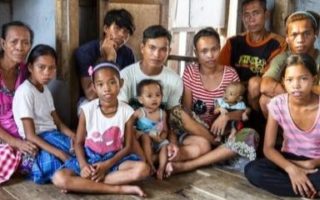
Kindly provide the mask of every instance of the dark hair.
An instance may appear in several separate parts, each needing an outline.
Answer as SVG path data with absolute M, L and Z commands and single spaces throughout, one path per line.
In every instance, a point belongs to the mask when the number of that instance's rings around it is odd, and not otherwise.
M 318 74 L 317 69 L 317 65 L 314 59 L 308 54 L 293 54 L 288 57 L 286 61 L 284 70 L 282 72 L 282 76 L 280 77 L 284 77 L 285 73 L 285 71 L 289 66 L 294 65 L 300 64 L 304 66 L 312 75 L 312 76 L 316 76 Z
M 196 47 L 197 43 L 200 38 L 203 37 L 211 37 L 215 38 L 218 42 L 220 46 L 220 37 L 218 33 L 212 28 L 211 27 L 207 27 L 207 28 L 202 29 L 196 33 L 196 34 L 193 39 L 193 44 L 196 49 Z
M 108 61 L 104 60 L 101 60 L 97 62 L 92 69 L 92 73 L 91 75 L 93 83 L 95 79 L 95 74 L 102 69 L 110 69 L 115 73 L 116 77 L 120 80 L 120 77 L 119 66 L 113 62 Z
M 132 35 L 135 30 L 134 20 L 132 16 L 127 10 L 123 9 L 114 9 L 109 11 L 108 11 L 104 18 L 104 26 L 105 24 L 108 28 L 109 27 L 114 23 L 121 28 L 123 28 L 123 27 L 129 30 L 130 35 Z
M 31 28 L 26 24 L 20 21 L 13 21 L 2 25 L 2 27 L 1 38 L 5 39 L 7 35 L 8 30 L 12 27 L 16 26 L 18 27 L 22 27 L 28 30 L 28 31 L 30 35 L 30 42 L 32 45 L 33 41 L 34 34 Z
M 137 88 L 137 96 L 141 96 L 143 91 L 143 88 L 146 86 L 154 84 L 159 86 L 160 87 L 160 91 L 163 96 L 163 89 L 161 84 L 158 80 L 150 79 L 145 79 L 141 81 L 138 84 L 136 90 Z
M 312 27 L 315 33 L 318 33 L 319 31 L 320 16 L 315 12 L 311 11 L 297 11 L 289 15 L 285 18 L 285 22 L 286 32 L 288 31 L 288 25 L 293 22 L 297 21 L 304 20 L 308 19 L 311 23 L 312 25 Z
M 145 29 L 143 33 L 143 38 L 142 42 L 145 44 L 148 39 L 155 39 L 161 37 L 166 37 L 168 40 L 170 45 L 172 37 L 169 31 L 162 26 L 160 25 L 152 25 Z
M 267 5 L 266 0 L 244 0 L 241 5 L 242 11 L 245 5 L 246 6 L 248 4 L 256 1 L 259 2 L 265 12 L 267 9 Z
M 52 56 L 55 60 L 56 65 L 57 63 L 57 56 L 56 52 L 51 46 L 43 44 L 38 44 L 32 49 L 29 55 L 27 60 L 27 64 L 33 64 L 36 60 L 37 59 L 41 56 L 43 56 L 47 55 Z

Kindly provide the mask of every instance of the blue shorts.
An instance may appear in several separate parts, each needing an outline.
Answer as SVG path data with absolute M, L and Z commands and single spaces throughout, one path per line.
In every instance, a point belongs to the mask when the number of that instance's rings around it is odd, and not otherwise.
M 85 155 L 87 159 L 88 164 L 92 165 L 93 164 L 98 162 L 102 162 L 110 159 L 118 152 L 110 152 L 103 155 L 97 153 L 91 150 L 90 148 L 86 147 L 84 148 L 85 152 Z M 117 171 L 122 163 L 129 160 L 130 161 L 139 161 L 141 160 L 140 157 L 135 154 L 129 154 L 121 159 L 116 163 L 107 171 L 106 170 L 106 174 L 112 172 Z M 72 157 L 71 159 L 67 160 L 61 168 L 66 168 L 71 170 L 77 174 L 79 176 L 81 171 L 79 163 L 76 157 Z

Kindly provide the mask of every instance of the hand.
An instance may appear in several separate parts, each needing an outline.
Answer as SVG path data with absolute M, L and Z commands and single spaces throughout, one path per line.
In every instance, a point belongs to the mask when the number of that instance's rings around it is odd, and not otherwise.
M 32 155 L 33 157 L 37 154 L 38 150 L 37 146 L 31 142 L 30 141 L 17 139 L 17 142 L 15 146 L 18 150 L 24 153 Z
M 318 170 L 316 169 L 311 170 L 309 169 L 304 169 L 295 165 L 292 165 L 286 169 L 287 172 L 291 181 L 292 187 L 296 195 L 298 195 L 300 194 L 301 196 L 310 198 L 314 197 L 317 193 L 313 185 L 307 176 L 307 174 L 315 173 Z
M 210 131 L 215 135 L 221 136 L 224 135 L 224 132 L 229 119 L 227 115 L 219 115 L 218 117 L 213 123 L 211 127 Z
M 110 169 L 109 162 L 106 166 L 104 163 L 100 162 L 93 164 L 94 170 L 93 176 L 91 178 L 92 181 L 99 182 L 103 181 L 105 177 L 106 171 Z
M 86 166 L 85 164 L 85 166 L 81 168 L 80 175 L 82 178 L 86 178 L 87 179 L 91 178 L 93 173 L 94 173 L 95 170 L 93 166 L 87 164 Z
M 171 144 L 167 145 L 168 161 L 171 161 L 178 155 L 179 151 L 179 147 L 175 144 L 169 143 Z
M 113 40 L 111 36 L 106 36 L 101 45 L 100 51 L 103 58 L 109 61 L 114 61 L 115 63 L 117 55 L 116 51 L 117 45 L 115 41 Z

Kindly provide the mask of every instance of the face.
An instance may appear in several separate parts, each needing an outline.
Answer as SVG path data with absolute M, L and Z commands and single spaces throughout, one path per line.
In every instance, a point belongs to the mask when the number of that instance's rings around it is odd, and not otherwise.
M 201 67 L 210 67 L 208 68 L 215 67 L 218 63 L 218 59 L 220 51 L 220 45 L 217 40 L 216 38 L 209 36 L 204 36 L 206 37 L 201 37 L 196 44 L 196 46 L 195 53 L 198 59 L 198 61 Z
M 139 98 L 139 102 L 144 105 L 144 107 L 151 109 L 156 109 L 160 106 L 162 99 L 161 89 L 160 89 L 159 85 L 155 84 L 151 84 L 143 87 L 142 94 Z
M 101 101 L 107 103 L 113 103 L 117 101 L 117 97 L 119 93 L 120 89 L 122 85 L 122 80 L 119 79 L 113 69 L 104 68 L 95 72 L 94 77 L 94 87 L 97 94 L 100 100 Z
M 141 44 L 141 53 L 143 58 L 141 63 L 151 69 L 152 68 L 162 68 L 168 56 L 170 51 L 169 42 L 167 38 L 165 37 L 160 37 L 158 38 L 153 39 L 149 39 L 144 43 L 146 44 Z
M 258 1 L 253 1 L 243 6 L 242 17 L 243 23 L 247 31 L 253 33 L 260 32 L 265 29 L 264 28 L 266 19 L 268 16 L 268 12 L 265 11 L 262 6 Z
M 314 31 L 312 27 L 312 23 L 307 19 L 304 20 L 302 20 L 291 22 L 289 25 L 288 23 L 286 40 L 289 46 L 291 51 L 294 53 L 310 53 L 314 48 L 314 43 L 316 39 L 316 36 Z
M 113 40 L 114 40 L 117 45 L 117 49 L 119 48 L 127 42 L 129 38 L 130 34 L 129 30 L 128 29 L 124 27 L 120 28 L 119 26 L 114 23 L 112 23 L 109 27 L 105 25 L 104 27 L 104 31 L 105 35 L 109 37 Z
M 303 98 L 309 95 L 310 95 L 315 79 L 309 71 L 301 64 L 296 64 L 298 65 L 292 65 L 287 67 L 285 73 L 285 77 L 284 75 L 283 81 L 286 91 L 293 97 L 299 99 L 299 98 Z
M 241 92 L 239 88 L 235 86 L 231 86 L 227 87 L 227 88 L 225 92 L 224 98 L 225 102 L 230 104 L 234 104 L 241 100 Z
M 33 64 L 29 64 L 28 69 L 31 75 L 30 76 L 31 81 L 37 86 L 40 86 L 48 84 L 50 80 L 51 80 L 55 77 L 56 73 L 56 62 L 55 58 L 50 55 L 45 55 L 38 57 Z
M 18 64 L 24 61 L 31 47 L 31 36 L 29 32 L 26 28 L 17 26 L 13 26 L 8 29 L 8 30 L 5 38 L 1 38 L 1 45 L 4 51 L 4 56 L 13 62 Z

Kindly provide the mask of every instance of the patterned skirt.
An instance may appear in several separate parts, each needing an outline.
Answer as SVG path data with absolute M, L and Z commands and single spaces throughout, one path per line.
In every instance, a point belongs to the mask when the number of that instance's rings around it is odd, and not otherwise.
M 20 152 L 9 145 L 7 144 L 0 144 L 0 184 L 4 182 L 9 180 L 11 176 L 15 173 L 19 166 L 21 161 L 22 156 L 21 152 Z
M 232 138 L 224 137 L 224 141 L 223 139 L 221 144 L 235 152 L 240 156 L 244 157 L 250 160 L 254 160 L 256 157 L 256 150 L 258 146 L 259 140 L 259 135 L 254 129 L 250 128 L 243 128 L 239 130 L 238 131 L 233 139 Z M 170 127 L 173 131 L 175 133 L 179 135 L 185 135 L 186 132 L 183 126 L 183 120 L 182 122 L 181 112 L 185 112 L 182 108 L 181 106 L 176 106 L 170 110 L 169 121 Z M 200 124 L 207 128 L 208 128 L 208 125 L 199 118 L 196 114 L 192 112 L 191 114 L 192 118 Z

